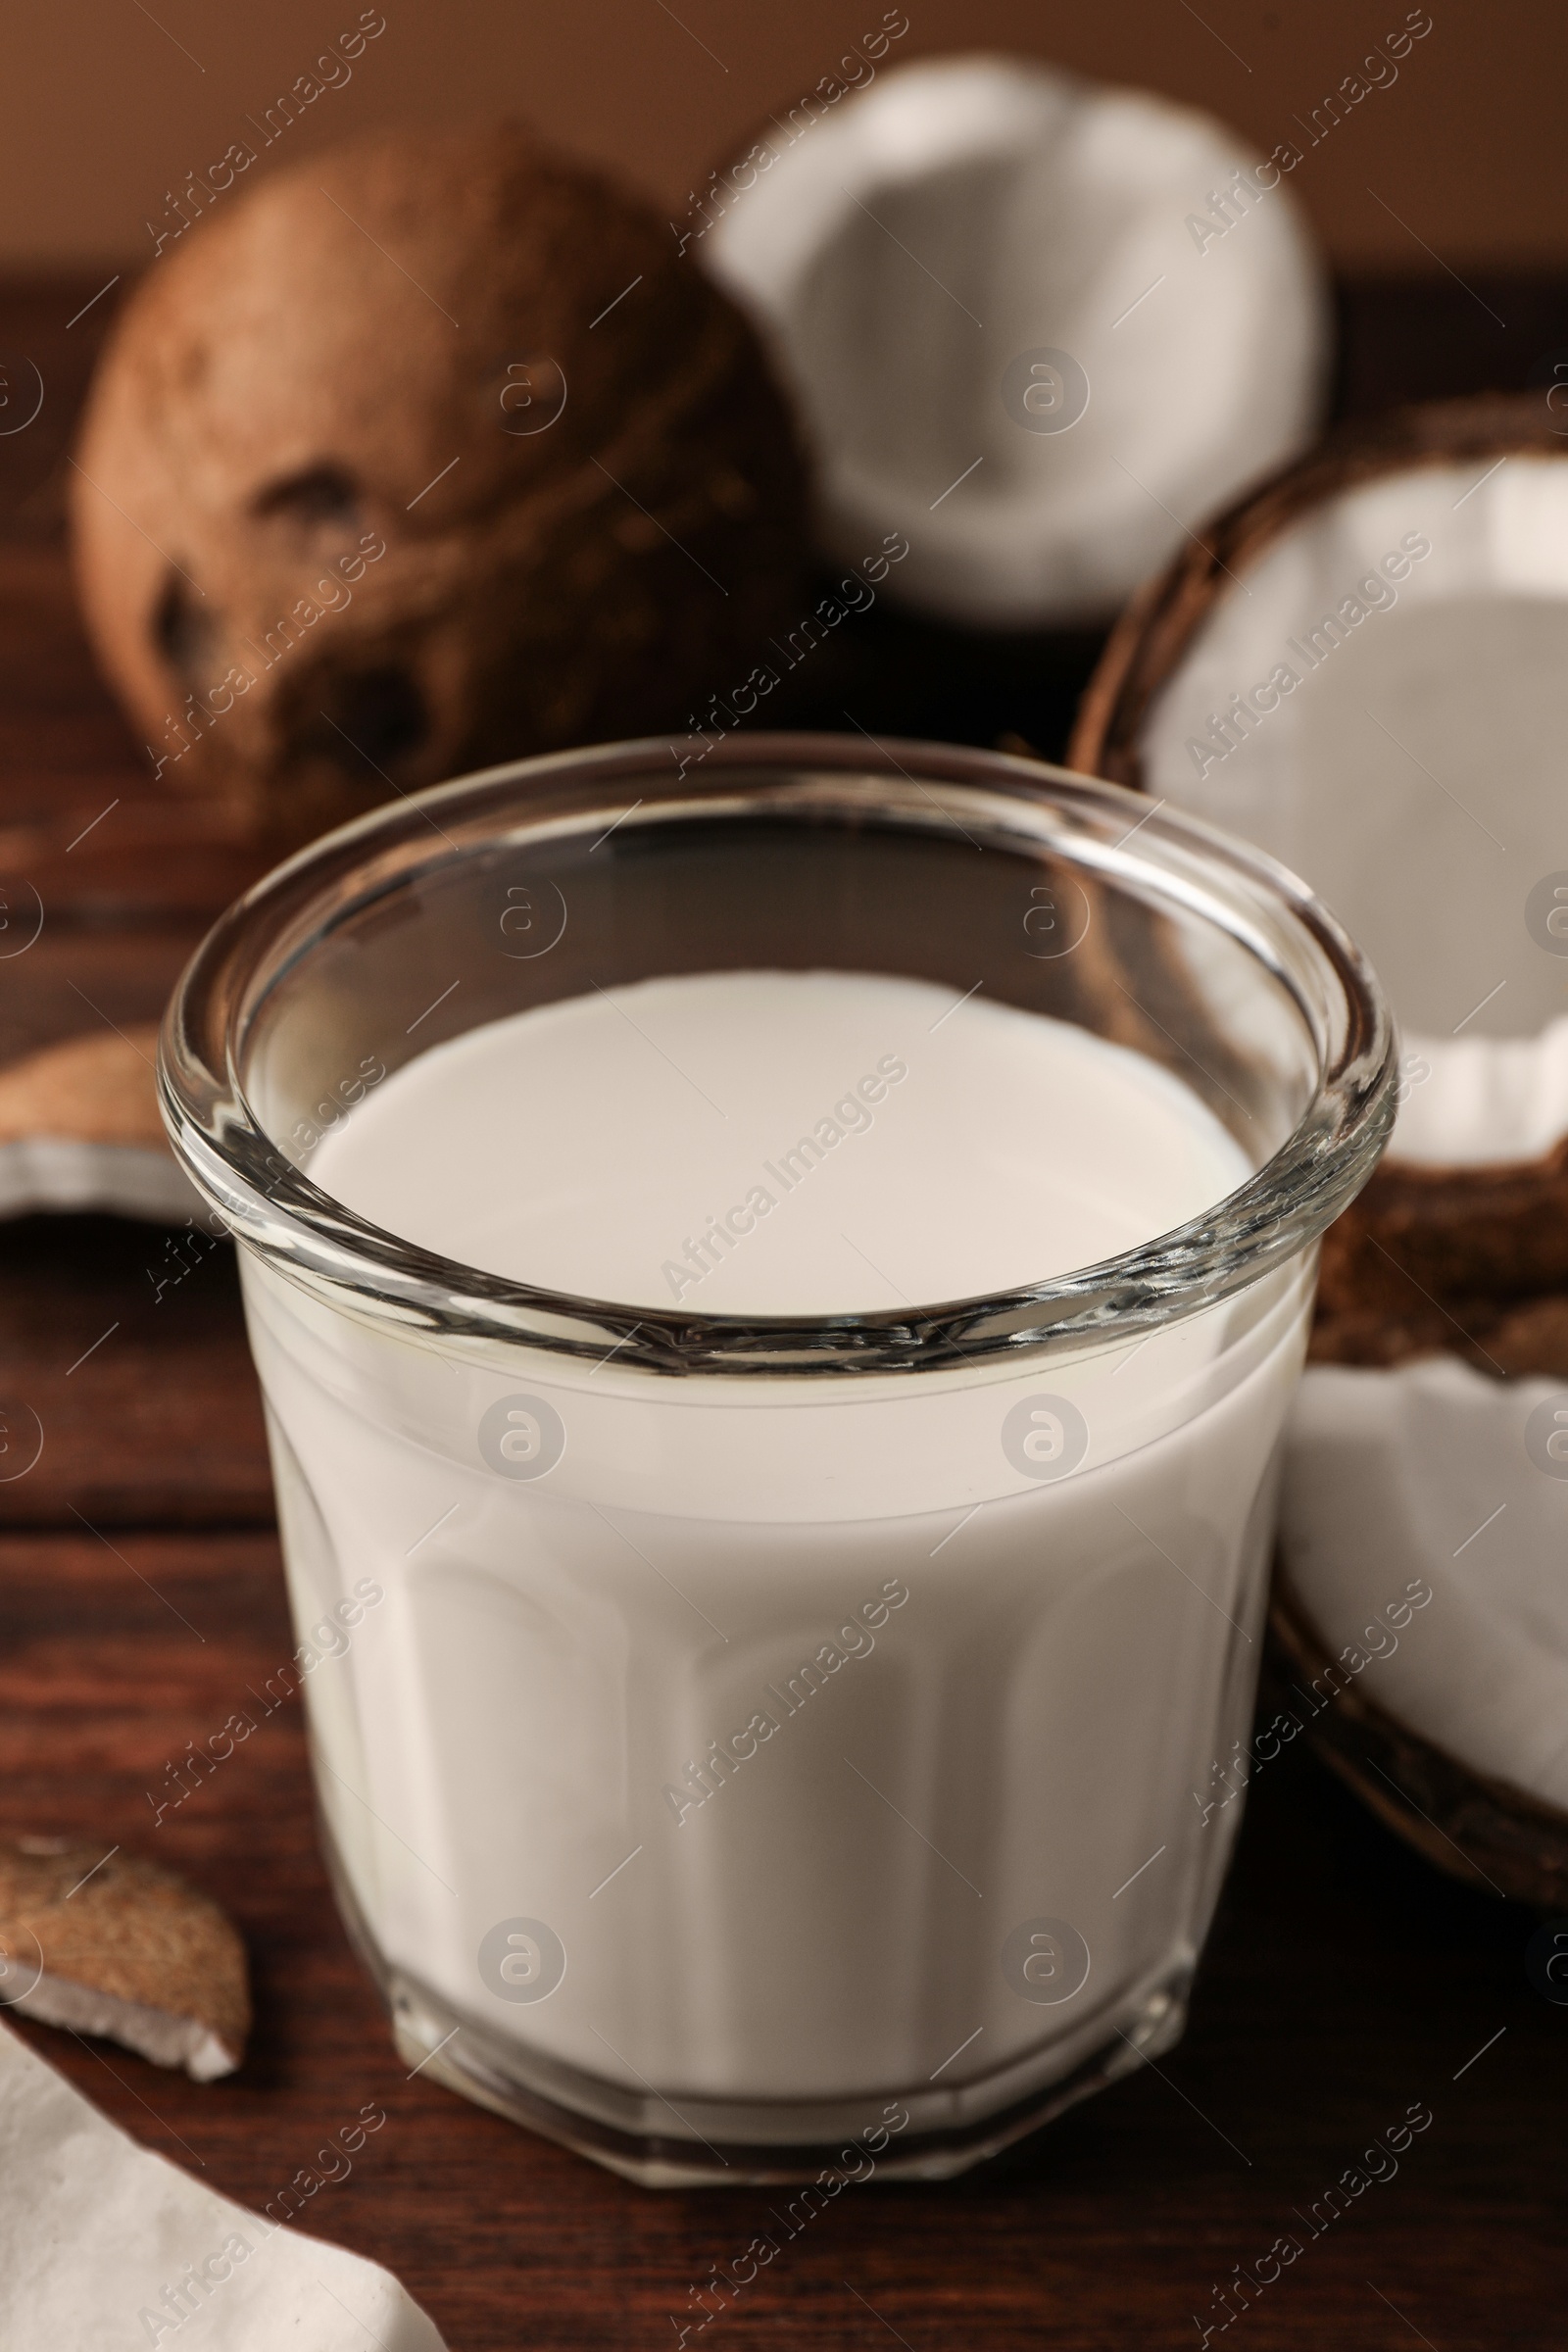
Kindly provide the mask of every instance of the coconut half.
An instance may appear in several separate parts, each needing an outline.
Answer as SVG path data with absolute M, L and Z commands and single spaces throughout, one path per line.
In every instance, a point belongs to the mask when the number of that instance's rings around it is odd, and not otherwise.
M 100 1210 L 156 1222 L 181 1222 L 202 1206 L 170 1152 L 156 1101 L 157 1027 L 146 1024 L 124 1032 L 98 1032 L 47 1048 L 0 1070 L 0 1218 L 45 1210 Z
M 855 561 L 896 529 L 910 540 L 896 593 L 937 616 L 972 625 L 1017 627 L 1102 620 L 1184 539 L 1185 528 L 1301 447 L 1317 416 L 1330 334 L 1323 270 L 1285 182 L 1294 148 L 1265 161 L 1216 120 L 1141 92 L 1110 88 L 1011 58 L 979 57 L 905 66 L 855 95 L 836 83 L 769 122 L 707 202 L 697 252 L 771 341 L 817 446 L 825 534 L 838 557 Z
M 1560 1809 L 1533 1799 L 1513 1784 L 1467 1767 L 1386 1712 L 1360 1682 L 1347 1682 L 1343 1651 L 1332 1656 L 1285 1581 L 1277 1577 L 1270 1621 L 1269 1666 L 1288 1718 L 1307 1721 L 1316 1750 L 1376 1815 L 1439 1867 L 1467 1883 L 1559 1914 L 1568 1902 L 1568 1818 Z
M 1568 453 L 1539 402 L 1492 399 L 1427 407 L 1344 432 L 1212 525 L 1134 600 L 1088 690 L 1069 759 L 1244 834 L 1306 876 L 1355 935 L 1387 987 L 1403 1033 L 1401 1102 L 1388 1158 L 1326 1241 L 1313 1354 L 1293 1420 L 1283 1500 L 1281 1640 L 1341 1658 L 1355 1681 L 1355 1706 L 1343 1698 L 1335 1758 L 1345 1769 L 1344 1725 L 1381 1719 L 1414 1743 L 1387 1749 L 1406 1827 L 1444 1771 L 1473 1775 L 1491 1809 L 1513 1802 L 1524 1852 L 1541 1852 L 1541 1809 L 1568 1835 Z M 1434 1598 L 1392 1646 L 1374 1629 L 1417 1576 Z M 1543 1902 L 1560 1893 L 1560 1858 L 1533 1882 Z M 1463 1870 L 1457 1847 L 1421 1831 L 1416 1841 Z

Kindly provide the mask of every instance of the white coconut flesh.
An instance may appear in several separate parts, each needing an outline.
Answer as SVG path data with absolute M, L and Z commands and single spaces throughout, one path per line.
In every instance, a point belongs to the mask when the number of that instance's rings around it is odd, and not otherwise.
M 292 2352 L 360 2352 L 369 2343 L 391 2352 L 443 2352 L 434 2325 L 385 2269 L 245 2209 L 132 2141 L 7 2028 L 0 2024 L 0 2278 L 7 2345 L 31 2347 L 197 2342 L 215 2352 L 285 2343 Z
M 1339 1671 L 1320 1698 L 1349 1680 L 1362 1697 L 1469 1767 L 1568 1812 L 1568 1478 L 1543 1474 L 1525 1446 L 1531 1415 L 1562 1404 L 1568 1431 L 1568 1395 L 1546 1380 L 1499 1382 L 1453 1358 L 1439 1356 L 1385 1371 L 1318 1364 L 1305 1372 L 1294 1411 L 1283 1485 L 1282 1535 L 1288 1575 Z M 1412 1588 L 1422 1585 L 1432 1597 L 1411 1605 Z
M 0 1142 L 0 1219 L 49 1211 L 103 1212 L 160 1224 L 177 1224 L 194 1217 L 203 1204 L 170 1153 L 150 1147 L 84 1142 L 67 1137 L 41 1135 Z
M 178 1223 L 194 1216 L 201 1204 L 167 1145 L 156 1101 L 156 1030 L 144 1023 L 129 1033 L 103 1029 L 65 1039 L 0 1068 L 0 1219 L 44 1210 L 105 1211 L 156 1222 Z
M 156 2065 L 183 2069 L 195 2082 L 213 2082 L 236 2071 L 240 2055 L 201 2020 L 122 1998 L 45 1970 L 28 1989 L 13 1997 L 9 2005 L 19 2013 L 80 2034 L 97 2034 L 120 2041 Z
M 1488 461 L 1394 473 L 1324 504 L 1270 546 L 1223 595 L 1149 712 L 1142 745 L 1146 788 L 1261 845 L 1312 883 L 1371 958 L 1400 1022 L 1406 1078 L 1393 1151 L 1400 1158 L 1454 1165 L 1536 1158 L 1568 1129 L 1568 912 L 1548 934 L 1529 919 L 1535 886 L 1568 864 L 1568 462 L 1510 456 L 1487 479 Z
M 755 315 L 793 386 L 816 449 L 826 530 L 836 554 L 855 562 L 896 529 L 910 541 L 897 592 L 934 613 L 965 623 L 1019 627 L 1106 617 L 1203 515 L 1300 447 L 1316 415 L 1329 338 L 1322 272 L 1277 164 L 1266 165 L 1218 122 L 1162 101 L 998 57 L 904 67 L 804 125 L 799 111 L 766 137 L 772 157 L 698 248 L 724 287 Z M 1007 368 L 1042 350 L 1066 352 L 1088 378 L 1088 405 L 1067 429 L 1036 430 L 1004 398 Z
M 1387 987 L 1402 1031 L 1403 1093 L 1391 1156 L 1457 1168 L 1539 1158 L 1568 1132 L 1568 963 L 1532 894 L 1568 866 L 1568 462 L 1513 456 L 1396 472 L 1323 503 L 1263 552 L 1224 593 L 1150 711 L 1142 745 L 1147 789 L 1256 842 L 1303 875 L 1348 926 Z M 1524 1441 L 1531 1415 L 1568 1405 L 1568 1390 L 1544 1380 L 1497 1381 L 1454 1359 L 1428 1359 L 1388 1371 L 1318 1365 L 1306 1371 L 1294 1416 L 1284 1492 L 1281 1544 L 1290 1580 L 1333 1653 L 1359 1644 L 1358 1690 L 1409 1728 L 1472 1767 L 1568 1809 L 1568 1480 Z M 1416 1578 L 1435 1595 L 1400 1631 L 1383 1614 Z

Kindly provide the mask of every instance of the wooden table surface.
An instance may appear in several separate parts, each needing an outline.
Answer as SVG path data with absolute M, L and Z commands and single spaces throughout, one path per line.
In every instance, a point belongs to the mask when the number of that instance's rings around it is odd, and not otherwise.
M 172 1237 L 117 1220 L 63 1218 L 0 1226 L 0 1434 L 21 1461 L 35 1414 L 45 1442 L 35 1467 L 0 1485 L 0 1833 L 64 1832 L 176 1862 L 231 1908 L 251 1947 L 259 2017 L 240 2075 L 204 2088 L 109 2046 L 24 2024 L 25 2036 L 136 2137 L 255 2207 L 300 2176 L 368 2100 L 389 2123 L 304 2209 L 303 2226 L 392 2265 L 458 2351 L 672 2345 L 699 2289 L 763 2224 L 769 2191 L 643 2192 L 406 2073 L 335 1915 L 318 1853 L 299 1703 L 285 1703 L 155 1834 L 149 1794 L 291 1651 L 256 1395 L 227 1248 L 210 1250 L 175 1283 Z M 852 2187 L 708 2329 L 708 2341 L 869 2352 L 893 2338 L 912 2351 L 1190 2345 L 1222 2317 L 1213 2292 L 1291 2234 L 1304 2250 L 1226 2334 L 1254 2348 L 1560 2347 L 1568 2330 L 1568 2015 L 1534 1992 L 1524 1968 L 1533 1916 L 1440 1877 L 1376 1826 L 1297 1743 L 1258 1774 L 1184 2042 L 1157 2066 L 1075 2111 L 1008 2160 L 952 2185 Z M 147 763 L 93 675 L 74 614 L 61 535 L 63 453 L 112 295 L 68 330 L 92 282 L 0 289 L 0 352 L 30 356 L 47 387 L 37 424 L 0 443 L 0 908 L 18 938 L 37 891 L 45 916 L 35 945 L 0 963 L 0 1058 L 109 1022 L 153 1018 L 204 925 L 247 877 L 245 851 L 150 789 Z M 1345 290 L 1339 409 L 1531 381 L 1568 338 L 1568 287 L 1440 281 Z M 1091 646 L 974 642 L 876 615 L 847 658 L 868 724 L 1058 748 Z M 1316 2234 L 1303 2216 L 1413 2103 L 1434 2117 L 1388 2177 Z

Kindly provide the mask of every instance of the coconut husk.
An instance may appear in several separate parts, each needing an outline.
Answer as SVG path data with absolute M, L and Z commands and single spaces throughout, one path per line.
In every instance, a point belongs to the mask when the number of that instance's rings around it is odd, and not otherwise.
M 195 2080 L 207 2081 L 231 2072 L 241 2063 L 252 2019 L 245 1953 L 238 1932 L 219 1904 L 167 1867 L 68 1838 L 32 1838 L 0 1845 L 0 1996 L 16 2011 L 53 2025 L 108 2036 L 160 2065 L 181 2068 Z
M 1454 1353 L 1480 1371 L 1505 1377 L 1568 1380 L 1568 1296 L 1552 1294 L 1512 1303 L 1467 1294 L 1421 1297 L 1412 1286 L 1401 1299 L 1363 1299 L 1335 1276 L 1327 1298 L 1321 1292 L 1309 1347 L 1309 1361 L 1384 1370 L 1438 1353 Z M 1338 1248 L 1325 1250 L 1326 1262 L 1335 1259 Z
M 275 848 L 299 842 L 390 796 L 493 762 L 572 744 L 693 728 L 768 659 L 768 641 L 805 611 L 808 483 L 796 430 L 753 330 L 643 201 L 514 122 L 466 131 L 389 130 L 221 192 L 146 274 L 116 322 L 88 402 L 72 487 L 77 579 L 94 651 L 145 737 L 163 786 L 230 804 Z
M 1364 1193 L 1325 1239 L 1321 1296 L 1326 1317 L 1352 1305 L 1399 1319 L 1421 1302 L 1468 1298 L 1514 1302 L 1568 1291 L 1568 1145 L 1566 1141 L 1542 1159 L 1500 1166 L 1443 1168 L 1386 1159 Z M 1450 1328 L 1447 1345 L 1464 1336 Z
M 1568 1911 L 1568 1815 L 1501 1780 L 1480 1774 L 1387 1715 L 1353 1682 L 1311 1718 L 1306 1735 L 1314 1750 L 1383 1822 L 1449 1876 L 1550 1913 Z M 1330 1673 L 1331 1656 L 1283 1568 L 1277 1563 L 1269 1618 L 1269 1664 L 1288 1689 L 1308 1690 Z

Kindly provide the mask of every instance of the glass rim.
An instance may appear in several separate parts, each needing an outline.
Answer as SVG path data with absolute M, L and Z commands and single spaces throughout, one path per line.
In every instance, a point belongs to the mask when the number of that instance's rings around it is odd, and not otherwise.
M 679 739 L 656 737 L 506 762 L 382 805 L 299 851 L 258 881 L 219 919 L 184 969 L 166 1013 L 158 1051 L 160 1102 L 177 1160 L 236 1237 L 279 1270 L 403 1331 L 490 1341 L 658 1373 L 785 1377 L 914 1373 L 1062 1352 L 1185 1319 L 1252 1285 L 1307 1249 L 1366 1181 L 1394 1124 L 1396 1046 L 1391 1013 L 1369 965 L 1332 913 L 1294 873 L 1261 851 L 1123 787 L 1014 755 L 899 738 L 740 732 L 708 747 L 698 787 L 685 785 Z M 261 1125 L 239 1081 L 246 1032 L 272 985 L 351 911 L 482 848 L 668 823 L 794 815 L 973 838 L 977 828 L 1016 854 L 1034 852 L 1229 933 L 1286 991 L 1317 1058 L 1316 1085 L 1289 1137 L 1243 1184 L 1197 1216 L 1131 1250 L 1040 1283 L 898 1309 L 758 1316 L 641 1306 L 525 1284 L 451 1260 L 372 1225 L 318 1188 Z M 1311 1004 L 1269 934 L 1287 933 L 1313 972 L 1323 1001 Z M 636 808 L 623 808 L 623 787 L 634 778 L 645 788 Z

